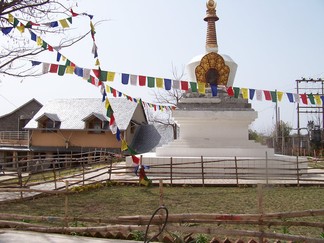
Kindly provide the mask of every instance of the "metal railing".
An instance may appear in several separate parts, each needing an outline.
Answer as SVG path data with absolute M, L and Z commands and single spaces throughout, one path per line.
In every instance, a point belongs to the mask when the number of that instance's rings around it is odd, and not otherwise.
M 27 146 L 28 144 L 29 136 L 29 132 L 27 131 L 0 131 L 0 144 L 3 145 L 20 146 L 24 145 Z

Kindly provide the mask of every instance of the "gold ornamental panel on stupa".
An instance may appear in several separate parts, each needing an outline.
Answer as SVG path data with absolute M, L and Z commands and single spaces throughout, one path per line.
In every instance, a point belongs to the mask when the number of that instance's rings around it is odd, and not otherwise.
M 226 86 L 228 81 L 230 72 L 230 68 L 226 65 L 224 60 L 223 57 L 218 54 L 214 52 L 211 52 L 204 56 L 201 60 L 200 64 L 196 67 L 195 71 L 197 82 L 205 83 L 208 85 L 213 84 Z

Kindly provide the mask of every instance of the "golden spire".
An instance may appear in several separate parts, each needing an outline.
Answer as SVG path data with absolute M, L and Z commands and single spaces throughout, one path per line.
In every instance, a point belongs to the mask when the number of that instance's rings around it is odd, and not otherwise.
M 219 19 L 216 14 L 216 2 L 213 0 L 207 0 L 206 5 L 207 9 L 206 12 L 206 16 L 204 19 L 204 21 L 206 21 L 208 25 L 207 28 L 206 47 L 206 51 L 209 52 L 218 52 L 217 38 L 216 33 L 216 27 L 215 22 Z

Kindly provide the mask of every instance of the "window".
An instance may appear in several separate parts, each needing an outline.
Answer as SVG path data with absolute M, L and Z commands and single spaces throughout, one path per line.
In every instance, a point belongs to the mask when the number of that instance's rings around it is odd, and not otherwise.
M 137 124 L 132 121 L 131 120 L 130 129 L 130 133 L 133 134 L 134 134 L 136 130 Z
M 96 118 L 95 118 L 89 122 L 88 125 L 89 133 L 93 133 L 97 134 L 104 133 L 103 128 L 103 122 L 100 120 Z
M 41 123 L 40 121 L 39 126 L 41 128 L 44 128 L 43 132 L 52 132 L 56 133 L 59 128 L 61 123 L 58 121 L 54 121 L 48 118 L 44 119 Z

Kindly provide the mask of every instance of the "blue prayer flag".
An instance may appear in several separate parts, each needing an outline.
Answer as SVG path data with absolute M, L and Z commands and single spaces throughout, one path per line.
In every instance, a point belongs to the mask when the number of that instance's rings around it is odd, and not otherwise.
M 212 96 L 217 96 L 218 91 L 217 88 L 217 84 L 210 84 L 211 89 L 212 93 Z
M 122 73 L 122 84 L 127 85 L 129 81 L 129 74 Z
M 164 82 L 165 90 L 171 90 L 171 79 L 164 79 Z

